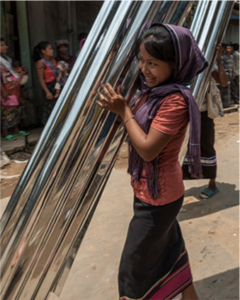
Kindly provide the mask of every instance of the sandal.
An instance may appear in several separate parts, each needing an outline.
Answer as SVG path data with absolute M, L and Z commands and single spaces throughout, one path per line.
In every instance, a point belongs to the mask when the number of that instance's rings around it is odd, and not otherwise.
M 16 136 L 27 136 L 31 133 L 28 133 L 24 131 L 19 131 L 19 133 L 17 134 L 14 135 Z
M 12 141 L 18 139 L 14 137 L 16 136 L 12 135 L 9 135 L 4 138 L 1 138 L 1 140 Z
M 217 188 L 216 187 L 215 191 L 210 190 L 209 188 L 205 188 L 201 194 L 198 196 L 202 199 L 208 199 L 212 197 L 217 193 L 219 192 L 219 189 Z M 204 196 L 200 195 L 202 194 L 206 194 Z

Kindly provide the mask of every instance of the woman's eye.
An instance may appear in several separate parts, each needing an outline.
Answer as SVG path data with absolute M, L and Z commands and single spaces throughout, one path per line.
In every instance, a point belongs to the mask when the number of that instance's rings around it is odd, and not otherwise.
M 148 63 L 152 66 L 156 66 L 156 64 L 152 62 Z

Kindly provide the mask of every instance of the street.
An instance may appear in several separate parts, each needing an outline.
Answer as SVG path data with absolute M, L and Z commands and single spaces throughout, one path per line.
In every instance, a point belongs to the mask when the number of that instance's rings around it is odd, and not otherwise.
M 232 112 L 216 119 L 216 144 L 218 168 L 217 185 L 221 191 L 212 198 L 207 200 L 200 200 L 199 195 L 206 185 L 208 180 L 185 181 L 186 192 L 183 208 L 178 217 L 188 251 L 196 290 L 201 300 L 232 300 L 239 299 L 239 169 L 239 112 Z M 70 300 L 111 300 L 118 299 L 118 293 L 117 280 L 118 266 L 128 227 L 129 222 L 132 216 L 132 205 L 133 195 L 129 176 L 126 172 L 127 158 L 127 146 L 124 144 L 98 207 L 93 218 L 63 289 L 59 298 L 51 294 L 49 299 Z M 1 187 L 2 197 L 1 206 L 3 211 L 11 194 L 26 163 L 19 164 L 13 162 L 1 169 Z

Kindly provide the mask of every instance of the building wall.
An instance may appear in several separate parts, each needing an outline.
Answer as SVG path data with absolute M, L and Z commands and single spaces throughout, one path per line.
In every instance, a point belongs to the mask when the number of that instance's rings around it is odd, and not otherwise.
M 70 43 L 69 52 L 75 56 L 78 51 L 78 35 L 82 32 L 89 32 L 93 24 L 102 5 L 103 1 L 27 1 L 29 35 L 31 54 L 33 49 L 40 41 L 49 41 L 54 47 L 54 41 L 60 39 L 68 39 Z M 43 93 L 38 80 L 34 62 L 32 62 L 33 89 L 38 115 L 40 120 L 42 114 L 43 100 Z M 56 56 L 56 49 L 55 54 Z
M 238 43 L 239 45 L 239 26 L 238 22 L 234 21 L 230 21 L 228 26 L 226 32 L 223 42 L 226 43 L 230 43 L 228 42 L 234 43 Z

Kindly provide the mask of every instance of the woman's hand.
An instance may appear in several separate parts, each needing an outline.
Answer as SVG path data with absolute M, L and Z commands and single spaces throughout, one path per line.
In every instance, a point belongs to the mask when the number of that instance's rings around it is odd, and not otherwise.
M 119 114 L 124 120 L 124 114 L 127 107 L 128 109 L 128 106 L 125 99 L 121 94 L 121 87 L 120 85 L 117 89 L 117 92 L 115 92 L 112 86 L 108 83 L 107 82 L 106 86 L 102 86 L 104 94 L 104 96 L 102 93 L 98 92 L 101 102 L 97 101 L 97 104 L 101 107 L 117 114 Z
M 51 92 L 46 92 L 46 98 L 49 100 L 53 100 L 54 97 Z

